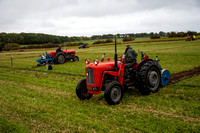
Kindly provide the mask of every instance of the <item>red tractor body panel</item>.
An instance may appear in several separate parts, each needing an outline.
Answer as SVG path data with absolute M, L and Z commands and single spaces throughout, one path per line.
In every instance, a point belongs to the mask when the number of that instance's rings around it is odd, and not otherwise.
M 50 56 L 53 58 L 56 54 L 56 52 L 54 51 L 50 51 L 49 53 L 49 57 Z
M 121 64 L 121 61 L 117 61 L 118 65 L 117 64 L 118 69 L 121 69 L 118 71 L 114 71 L 115 67 L 115 62 L 113 61 L 107 61 L 103 62 L 99 62 L 97 65 L 93 63 L 86 65 L 86 71 L 85 71 L 87 87 L 92 89 L 88 89 L 88 92 L 91 94 L 99 94 L 101 91 L 105 75 L 108 74 L 114 76 L 112 77 L 117 77 L 119 76 L 118 82 L 122 84 L 120 85 L 123 85 L 124 67 L 124 64 Z M 88 79 L 89 78 L 91 78 L 91 76 L 87 74 L 90 73 L 87 71 L 93 71 L 93 73 L 92 75 L 94 78 L 92 83 L 87 81 Z M 88 80 L 92 80 L 90 79 Z
M 76 52 L 74 51 L 76 50 L 63 50 L 64 53 L 73 53 L 74 57 Z
M 63 50 L 62 52 L 66 54 L 71 53 L 73 54 L 74 57 L 76 52 L 73 50 Z M 49 54 L 52 58 L 59 52 L 56 53 L 55 51 L 54 51 L 50 51 Z

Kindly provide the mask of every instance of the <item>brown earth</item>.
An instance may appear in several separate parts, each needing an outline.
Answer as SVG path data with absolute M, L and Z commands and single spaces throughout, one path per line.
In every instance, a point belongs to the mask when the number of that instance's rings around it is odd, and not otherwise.
M 175 83 L 179 82 L 179 81 L 184 79 L 191 78 L 191 77 L 200 75 L 200 66 L 196 67 L 195 67 L 192 69 L 183 71 L 176 73 L 171 74 L 171 78 L 170 81 L 171 83 Z

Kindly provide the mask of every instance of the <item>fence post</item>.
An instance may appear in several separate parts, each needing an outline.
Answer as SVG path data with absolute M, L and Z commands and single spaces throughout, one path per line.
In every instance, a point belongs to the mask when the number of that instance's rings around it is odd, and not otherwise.
M 11 57 L 11 66 L 13 66 L 12 58 L 12 54 Z

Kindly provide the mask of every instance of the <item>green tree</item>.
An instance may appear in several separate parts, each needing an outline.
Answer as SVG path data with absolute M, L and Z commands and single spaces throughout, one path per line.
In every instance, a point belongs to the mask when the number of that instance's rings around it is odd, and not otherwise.
M 6 51 L 19 49 L 19 47 L 20 47 L 18 43 L 9 43 L 5 44 L 5 46 L 3 48 L 3 50 L 7 50 Z

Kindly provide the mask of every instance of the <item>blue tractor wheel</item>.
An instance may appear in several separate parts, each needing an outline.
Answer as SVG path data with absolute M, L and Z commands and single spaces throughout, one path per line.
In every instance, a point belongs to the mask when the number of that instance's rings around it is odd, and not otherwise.
M 164 87 L 165 86 L 169 83 L 170 79 L 170 72 L 168 70 L 164 69 L 161 71 L 161 85 Z

